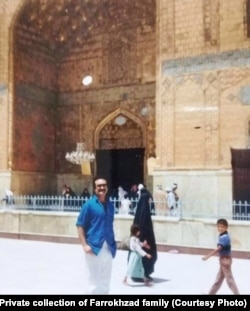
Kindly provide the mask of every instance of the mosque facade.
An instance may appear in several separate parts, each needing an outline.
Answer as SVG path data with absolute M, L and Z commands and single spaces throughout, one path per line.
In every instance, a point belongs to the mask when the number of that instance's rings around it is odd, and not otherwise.
M 200 199 L 213 200 L 214 204 L 228 200 L 249 200 L 250 172 L 250 45 L 249 0 L 129 0 L 125 1 L 103 0 L 0 0 L 0 110 L 1 120 L 0 143 L 0 189 L 9 189 L 18 194 L 59 194 L 62 185 L 66 183 L 79 192 L 85 187 L 91 188 L 92 175 L 82 175 L 81 168 L 64 159 L 67 152 L 75 149 L 77 142 L 84 141 L 88 149 L 96 154 L 96 160 L 91 167 L 93 174 L 106 172 L 114 188 L 124 182 L 125 188 L 133 184 L 144 183 L 152 192 L 158 184 L 165 188 L 177 182 L 179 196 L 184 200 Z M 88 86 L 82 85 L 82 78 L 87 75 L 93 76 L 93 82 Z

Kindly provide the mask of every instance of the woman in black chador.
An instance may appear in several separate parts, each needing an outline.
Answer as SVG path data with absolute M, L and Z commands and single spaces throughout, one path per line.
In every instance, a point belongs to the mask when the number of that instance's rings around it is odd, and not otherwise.
M 148 253 L 152 255 L 152 259 L 143 258 L 143 264 L 145 272 L 145 277 L 150 280 L 152 280 L 151 275 L 154 271 L 154 266 L 157 259 L 157 250 L 154 232 L 153 227 L 153 223 L 151 218 L 150 201 L 152 197 L 149 191 L 145 188 L 142 188 L 136 211 L 133 223 L 139 225 L 140 229 L 140 240 L 142 243 L 145 239 L 151 248 L 146 250 Z

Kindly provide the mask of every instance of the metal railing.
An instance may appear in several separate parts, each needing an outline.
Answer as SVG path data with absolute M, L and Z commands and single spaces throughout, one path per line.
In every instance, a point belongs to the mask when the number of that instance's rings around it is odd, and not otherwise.
M 215 204 L 207 201 L 183 201 L 179 200 L 177 207 L 174 210 L 168 211 L 166 201 L 163 202 L 151 201 L 151 213 L 153 216 L 176 217 L 180 219 L 208 218 L 210 219 L 223 217 L 224 218 L 235 220 L 243 220 L 250 221 L 250 203 L 241 201 L 237 202 L 236 201 L 230 202 L 219 202 L 219 204 Z M 79 212 L 82 205 L 89 198 L 84 198 L 79 196 L 66 198 L 61 196 L 34 196 L 18 195 L 16 196 L 7 197 L 1 200 L 0 209 L 32 211 L 47 211 L 70 212 Z M 131 199 L 131 206 L 127 213 L 134 216 L 138 201 L 137 199 Z M 111 198 L 116 210 L 116 214 L 121 214 L 121 202 L 116 198 Z M 165 210 L 159 210 L 157 206 L 162 205 L 166 206 Z

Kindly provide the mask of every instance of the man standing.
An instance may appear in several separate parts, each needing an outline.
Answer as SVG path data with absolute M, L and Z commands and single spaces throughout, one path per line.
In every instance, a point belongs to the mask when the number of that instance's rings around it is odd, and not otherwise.
M 87 294 L 108 294 L 110 284 L 113 259 L 116 253 L 116 244 L 114 236 L 114 230 L 113 226 L 115 210 L 113 205 L 107 196 L 108 191 L 107 180 L 101 177 L 95 177 L 93 183 L 94 194 L 82 207 L 76 223 L 79 239 L 85 253 L 86 262 L 88 269 L 89 276 L 88 274 Z
M 166 199 L 167 199 L 167 203 L 169 211 L 169 215 L 172 216 L 174 216 L 174 212 L 176 207 L 176 203 L 175 196 L 171 187 L 167 187 L 166 190 L 167 194 Z

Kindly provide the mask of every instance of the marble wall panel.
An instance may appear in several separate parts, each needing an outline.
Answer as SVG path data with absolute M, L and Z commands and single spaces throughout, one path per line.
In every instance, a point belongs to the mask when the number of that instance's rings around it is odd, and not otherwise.
M 216 224 L 217 219 L 206 219 L 180 220 L 167 218 L 163 219 L 156 216 L 152 216 L 156 241 L 158 245 L 164 245 L 172 248 L 185 247 L 201 249 L 214 249 L 216 246 L 218 235 Z M 23 212 L 0 210 L 0 234 L 8 233 L 19 234 L 29 234 L 34 237 L 37 236 L 77 238 L 77 232 L 75 224 L 77 214 L 53 213 L 40 212 L 42 213 Z M 249 221 L 235 221 L 229 220 L 229 230 L 232 241 L 232 250 L 235 251 L 249 252 L 250 246 L 249 237 Z M 122 241 L 130 236 L 130 227 L 133 221 L 133 216 L 129 215 L 124 216 L 116 215 L 114 225 L 116 242 Z

